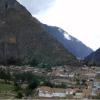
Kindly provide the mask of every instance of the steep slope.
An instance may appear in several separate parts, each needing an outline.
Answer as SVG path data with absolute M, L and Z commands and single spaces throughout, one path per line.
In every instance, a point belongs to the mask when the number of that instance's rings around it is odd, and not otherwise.
M 81 59 L 82 59 L 87 56 L 94 51 L 88 47 L 82 43 L 82 42 L 77 39 L 73 37 L 63 30 L 61 28 L 57 27 L 50 26 L 44 25 L 44 26 L 47 31 L 48 32 L 56 38 L 60 43 L 74 55 L 78 58 Z
M 35 60 L 36 61 L 38 61 L 38 63 L 42 63 L 41 62 L 50 64 L 54 65 L 69 64 L 75 65 L 79 63 L 78 62 L 74 56 L 70 53 L 57 41 L 47 32 L 44 29 L 39 21 L 33 17 L 31 15 L 26 9 L 15 0 L 0 0 L 0 63 L 12 63 L 19 62 L 25 64 L 30 63 Z
M 85 63 L 89 65 L 93 65 L 100 66 L 100 47 L 98 50 L 90 54 L 90 55 L 86 57 L 84 61 L 85 61 Z

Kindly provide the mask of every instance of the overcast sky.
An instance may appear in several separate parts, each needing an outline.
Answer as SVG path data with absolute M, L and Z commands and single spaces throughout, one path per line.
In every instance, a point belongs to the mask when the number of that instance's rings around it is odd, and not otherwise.
M 77 38 L 87 45 L 88 46 L 95 50 L 99 48 L 100 46 L 100 0 L 21 0 L 20 3 L 21 3 L 25 6 L 26 6 L 28 10 L 32 13 L 32 15 L 36 17 L 42 22 L 49 25 L 57 26 L 62 28 L 66 31 L 71 35 Z

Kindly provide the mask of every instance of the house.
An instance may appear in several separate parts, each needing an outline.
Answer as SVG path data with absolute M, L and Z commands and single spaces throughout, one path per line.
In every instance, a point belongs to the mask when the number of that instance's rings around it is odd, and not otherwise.
M 95 96 L 100 95 L 100 88 L 93 88 L 92 91 L 92 96 Z
M 93 85 L 92 88 L 93 86 L 92 92 L 92 96 L 96 96 L 100 90 L 100 73 L 96 73 L 96 75 L 95 79 L 93 83 Z
M 63 88 L 51 88 L 46 86 L 42 86 L 37 89 L 38 92 L 38 95 L 39 97 L 48 97 L 51 98 L 51 97 L 66 97 L 66 96 L 71 96 L 72 95 L 73 96 L 74 94 L 76 94 L 76 96 L 78 96 L 77 98 L 83 97 L 83 95 L 82 92 L 80 92 L 79 88 L 68 88 L 68 89 L 63 89 Z M 80 96 L 80 97 L 79 96 Z
M 92 88 L 92 94 L 90 95 L 95 96 L 97 95 L 96 92 L 97 89 L 96 88 Z
M 37 90 L 38 92 L 38 96 L 41 97 L 53 97 L 53 96 L 52 92 L 53 94 L 52 88 L 45 86 L 41 86 L 43 87 L 39 87 Z
M 38 96 L 41 97 L 66 97 L 66 90 L 61 88 L 52 88 L 45 86 L 41 86 L 43 87 L 39 87 L 37 90 L 38 92 Z
M 73 73 L 71 73 L 67 76 L 70 78 L 74 78 L 75 74 Z
M 82 92 L 79 92 L 75 93 L 75 94 L 74 98 L 81 99 L 79 98 L 83 98 L 83 93 Z
M 83 91 L 83 95 L 84 97 L 88 97 L 91 96 L 92 91 L 92 87 L 87 87 L 89 88 L 84 88 Z
M 66 95 L 72 95 L 77 91 L 74 89 L 69 88 L 67 89 L 66 90 Z
M 73 90 L 69 89 L 56 88 L 52 88 L 45 86 L 41 86 L 43 87 L 40 87 L 36 90 L 38 90 L 38 96 L 41 97 L 66 97 L 66 95 L 72 95 L 73 94 Z
M 52 88 L 44 86 L 43 86 L 39 88 L 38 89 L 38 93 L 39 97 L 66 97 L 66 94 L 65 89 L 57 88 Z
M 100 96 L 100 88 L 98 88 L 96 92 L 98 96 L 99 94 Z
M 51 89 L 53 90 L 53 97 L 66 97 L 66 90 L 61 88 L 55 88 Z

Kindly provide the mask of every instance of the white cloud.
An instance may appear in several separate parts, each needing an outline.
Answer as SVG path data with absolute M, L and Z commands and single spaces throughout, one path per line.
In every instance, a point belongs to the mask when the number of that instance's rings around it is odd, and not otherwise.
M 53 4 L 51 3 L 55 0 L 16 0 L 25 6 L 32 14 L 36 14 L 40 12 L 45 10 Z
M 86 44 L 88 46 L 94 49 L 94 50 L 100 47 L 100 0 L 56 0 L 56 1 L 55 5 L 46 12 L 38 14 L 39 15 L 35 15 L 35 16 L 40 19 L 39 20 L 47 24 L 52 25 L 58 26 L 62 28 L 68 32 L 72 35 L 76 37 Z

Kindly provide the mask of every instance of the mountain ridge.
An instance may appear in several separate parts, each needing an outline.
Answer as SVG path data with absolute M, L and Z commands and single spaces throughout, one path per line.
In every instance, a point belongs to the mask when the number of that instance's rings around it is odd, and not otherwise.
M 96 50 L 96 51 L 92 53 L 84 59 L 84 61 L 87 65 L 100 66 L 100 48 Z
M 10 4 L 9 1 L 9 0 L 1 0 L 0 3 L 0 24 L 0 63 L 14 63 L 18 60 L 19 61 L 20 59 L 20 63 L 25 64 L 31 63 L 35 61 L 35 60 L 38 61 L 39 65 L 41 63 L 45 63 L 53 65 L 61 65 L 66 64 L 75 65 L 79 64 L 78 60 L 67 50 L 50 34 L 46 31 L 44 29 L 42 26 L 42 24 L 27 11 L 27 9 L 20 4 L 15 0 L 14 1 L 12 5 L 12 1 Z
M 62 44 L 65 48 L 69 50 L 70 53 L 71 51 L 72 55 L 73 53 L 75 57 L 76 56 L 78 58 L 83 59 L 91 53 L 94 51 L 92 49 L 88 47 L 79 40 L 70 35 L 62 29 L 58 27 L 54 26 L 49 26 L 45 24 L 44 23 L 44 27 L 47 31 L 48 32 Z

